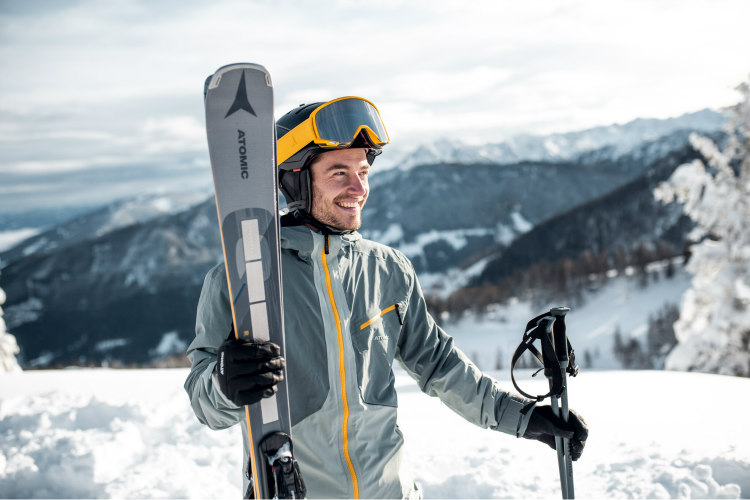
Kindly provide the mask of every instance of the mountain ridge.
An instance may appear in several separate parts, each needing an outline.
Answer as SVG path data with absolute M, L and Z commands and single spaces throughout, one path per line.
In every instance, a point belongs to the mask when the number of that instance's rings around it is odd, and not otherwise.
M 1 254 L 5 261 L 0 284 L 9 296 L 4 312 L 9 331 L 15 333 L 22 350 L 20 359 L 26 366 L 80 364 L 118 360 L 125 363 L 146 363 L 173 350 L 175 354 L 193 337 L 195 310 L 205 272 L 222 259 L 215 205 L 211 197 L 174 212 L 157 210 L 140 211 L 140 217 L 117 216 L 115 224 L 106 209 L 99 216 L 75 219 L 90 225 L 46 234 L 48 241 L 33 238 Z M 364 212 L 364 234 L 407 251 L 419 273 L 445 273 L 474 263 L 473 271 L 491 280 L 502 279 L 488 274 L 497 264 L 489 265 L 492 251 L 507 256 L 516 253 L 546 258 L 517 242 L 534 241 L 535 227 L 567 220 L 573 229 L 585 231 L 590 220 L 599 223 L 589 203 L 623 204 L 637 191 L 639 203 L 656 204 L 648 184 L 691 156 L 687 137 L 691 131 L 679 129 L 657 140 L 644 142 L 622 154 L 613 145 L 579 155 L 575 161 L 525 161 L 516 163 L 440 163 L 384 172 L 372 177 L 370 198 Z M 643 215 L 638 230 L 649 237 L 650 229 L 676 214 L 659 212 L 652 216 L 648 209 L 608 212 L 610 235 L 625 226 L 636 226 L 629 217 Z M 596 243 L 579 236 L 585 248 L 595 249 Z M 563 244 L 563 249 L 576 250 L 576 239 Z M 681 237 L 683 229 L 676 229 L 675 242 Z M 563 252 L 547 242 L 550 251 Z M 61 238 L 50 243 L 50 234 Z M 37 248 L 24 252 L 33 243 Z
M 498 164 L 515 163 L 523 161 L 554 161 L 577 160 L 580 155 L 597 150 L 614 147 L 611 153 L 614 157 L 624 154 L 642 142 L 652 141 L 681 129 L 702 132 L 710 132 L 720 129 L 727 119 L 722 113 L 707 108 L 698 111 L 664 119 L 648 118 L 640 118 L 621 124 L 604 125 L 576 131 L 539 135 L 525 134 L 517 135 L 503 141 L 472 145 L 460 140 L 451 140 L 443 138 L 419 145 L 407 153 L 391 160 L 384 157 L 378 164 L 385 163 L 386 168 L 395 168 L 406 170 L 418 165 L 441 163 L 489 163 Z

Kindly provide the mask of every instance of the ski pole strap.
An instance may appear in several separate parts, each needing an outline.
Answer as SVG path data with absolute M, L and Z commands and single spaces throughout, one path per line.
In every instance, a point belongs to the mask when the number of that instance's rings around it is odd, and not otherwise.
M 540 402 L 550 396 L 560 397 L 565 387 L 564 380 L 566 372 L 572 376 L 576 376 L 578 372 L 574 352 L 567 337 L 564 318 L 567 308 L 554 308 L 548 312 L 534 318 L 527 323 L 521 343 L 514 352 L 511 363 L 511 378 L 515 387 L 523 396 L 534 399 Z M 542 364 L 545 376 L 550 380 L 550 391 L 543 395 L 531 395 L 521 389 L 514 377 L 514 369 L 520 358 L 527 351 L 531 352 Z M 533 345 L 536 340 L 541 340 L 541 352 Z M 562 368 L 564 364 L 568 364 L 566 368 Z M 567 363 L 560 362 L 567 359 Z M 539 369 L 533 376 L 539 373 Z

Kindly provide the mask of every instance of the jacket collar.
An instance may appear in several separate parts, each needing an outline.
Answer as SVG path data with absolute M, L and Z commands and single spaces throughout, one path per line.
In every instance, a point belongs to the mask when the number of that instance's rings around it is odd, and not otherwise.
M 293 251 L 303 260 L 310 260 L 313 253 L 317 254 L 323 251 L 324 241 L 324 235 L 314 231 L 306 226 L 290 226 L 281 228 L 281 248 Z M 362 239 L 361 234 L 355 231 L 341 235 L 329 235 L 329 252 L 336 255 L 343 248 L 353 244 Z

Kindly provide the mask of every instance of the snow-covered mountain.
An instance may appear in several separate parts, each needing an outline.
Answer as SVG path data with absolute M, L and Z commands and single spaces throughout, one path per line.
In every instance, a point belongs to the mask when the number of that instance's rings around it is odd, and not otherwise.
M 185 211 L 140 222 L 86 238 L 79 238 L 45 252 L 22 256 L 3 269 L 2 284 L 10 297 L 5 311 L 9 330 L 16 335 L 22 350 L 20 359 L 27 366 L 53 366 L 57 364 L 114 362 L 143 363 L 170 355 L 179 355 L 193 336 L 195 308 L 203 278 L 207 270 L 222 259 L 213 200 L 209 199 Z M 409 244 L 396 229 L 380 235 L 381 239 L 402 248 L 417 262 L 425 258 L 445 275 L 448 268 L 454 286 L 467 285 L 472 275 L 489 276 L 490 262 L 481 243 L 496 249 L 498 233 L 470 226 L 450 232 L 425 230 Z M 603 197 L 596 216 L 608 221 L 613 228 L 629 226 L 640 229 L 643 241 L 662 236 L 642 228 L 667 228 L 675 222 L 673 214 L 652 199 L 650 184 L 637 184 L 628 197 L 638 201 L 645 196 L 662 211 L 648 212 L 641 206 L 639 227 L 628 221 L 631 211 L 618 210 L 621 202 L 604 203 L 609 197 Z M 569 216 L 572 225 L 581 225 L 577 218 L 592 213 L 574 210 L 559 216 L 558 225 L 564 227 Z M 469 196 L 462 198 L 470 215 L 480 212 L 481 198 Z M 431 293 L 440 281 L 439 272 L 435 271 L 423 281 Z M 532 225 L 515 214 L 515 229 L 526 232 Z M 605 240 L 579 238 L 582 251 Z M 459 270 L 453 256 L 461 256 L 473 264 Z M 415 215 L 430 211 L 430 206 L 417 205 L 410 207 Z M 682 162 L 680 157 L 662 165 L 665 172 Z M 542 242 L 553 259 L 556 246 Z M 416 168 L 406 174 L 418 173 L 422 168 Z M 551 169 L 571 167 L 558 165 Z M 46 335 L 53 329 L 55 336 Z
M 443 163 L 415 166 L 406 170 L 394 169 L 373 177 L 367 206 L 363 214 L 363 235 L 401 249 L 411 258 L 418 272 L 444 273 L 453 268 L 465 268 L 475 263 L 479 256 L 498 252 L 535 226 L 576 207 L 602 198 L 641 178 L 641 184 L 632 191 L 645 205 L 631 215 L 637 218 L 637 211 L 646 209 L 649 214 L 666 213 L 655 203 L 650 192 L 644 191 L 646 182 L 654 186 L 652 177 L 656 175 L 663 180 L 681 163 L 697 156 L 688 142 L 689 130 L 677 130 L 656 140 L 645 142 L 614 158 L 612 147 L 580 154 L 575 161 L 552 162 L 530 161 L 503 165 L 480 163 Z M 666 227 L 650 226 L 656 219 L 645 215 L 638 220 L 637 228 L 648 229 L 642 236 L 653 240 L 652 229 L 669 230 L 673 223 Z M 606 211 L 584 212 L 583 218 L 610 216 L 613 227 L 618 224 L 617 209 L 611 204 Z
M 17 336 L 23 364 L 38 366 L 74 363 L 97 363 L 107 360 L 143 363 L 178 352 L 193 335 L 194 311 L 204 273 L 222 258 L 214 201 L 201 194 L 174 199 L 148 198 L 117 203 L 39 234 L 0 255 L 5 264 L 0 284 L 9 295 L 5 310 L 9 330 Z M 687 144 L 687 131 L 677 130 L 655 141 L 645 142 L 614 159 L 609 148 L 580 155 L 576 161 L 497 164 L 440 164 L 416 166 L 406 171 L 395 169 L 373 176 L 364 219 L 364 235 L 399 248 L 411 258 L 427 286 L 441 282 L 444 290 L 467 284 L 473 276 L 489 277 L 490 263 L 521 234 L 529 234 L 542 222 L 556 216 L 562 225 L 570 212 L 573 226 L 585 228 L 594 215 L 607 222 L 607 228 L 639 228 L 641 240 L 654 240 L 673 227 L 675 242 L 682 237 L 672 212 L 636 208 L 639 226 L 628 219 L 634 212 L 618 210 L 619 201 L 599 204 L 596 213 L 573 210 L 582 204 L 609 198 L 620 186 L 632 185 L 626 198 L 656 204 L 651 195 L 652 183 L 637 184 L 638 179 L 660 180 L 653 173 L 666 175 L 692 155 Z M 596 252 L 603 239 L 577 238 L 582 244 L 571 248 Z M 544 243 L 553 257 L 564 249 Z
M 48 366 L 60 363 L 83 363 L 111 360 L 142 362 L 177 353 L 184 353 L 184 340 L 191 338 L 198 296 L 205 272 L 222 258 L 214 200 L 208 199 L 181 212 L 160 216 L 108 231 L 100 235 L 91 235 L 93 228 L 105 227 L 95 223 L 84 232 L 92 236 L 69 240 L 64 244 L 12 260 L 2 271 L 2 286 L 9 296 L 5 316 L 9 331 L 17 336 L 21 350 L 21 358 L 26 366 Z
M 595 127 L 587 130 L 539 136 L 535 135 L 520 135 L 501 142 L 476 145 L 468 144 L 460 140 L 439 139 L 429 143 L 419 145 L 407 154 L 390 158 L 388 154 L 378 161 L 378 168 L 389 168 L 395 167 L 404 170 L 420 165 L 446 163 L 477 164 L 507 164 L 525 161 L 546 162 L 556 162 L 574 160 L 583 154 L 605 149 L 611 158 L 617 158 L 643 143 L 653 141 L 679 130 L 690 130 L 700 132 L 715 132 L 726 122 L 727 116 L 712 110 L 703 110 L 667 119 L 637 119 L 627 123 Z
M 42 230 L 30 229 L 12 231 L 21 234 L 30 234 L 29 237 L 21 239 L 19 244 L 12 245 L 6 250 L 0 247 L 0 266 L 23 256 L 47 253 L 85 239 L 95 238 L 124 227 L 149 221 L 158 217 L 178 213 L 204 201 L 210 194 L 210 190 L 194 191 L 151 194 L 120 200 L 85 213 L 50 228 Z

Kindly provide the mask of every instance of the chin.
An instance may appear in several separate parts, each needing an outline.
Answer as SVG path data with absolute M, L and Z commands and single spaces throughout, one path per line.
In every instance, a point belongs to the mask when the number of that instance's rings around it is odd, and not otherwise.
M 361 227 L 361 221 L 357 221 L 356 223 L 340 224 L 333 226 L 341 230 L 348 230 L 352 231 L 357 230 Z
M 332 214 L 328 213 L 316 213 L 313 210 L 312 216 L 316 219 L 324 224 L 342 231 L 354 231 L 359 229 L 362 224 L 361 217 L 357 216 L 356 218 L 336 217 Z

